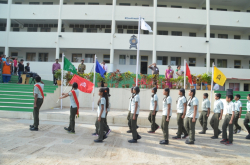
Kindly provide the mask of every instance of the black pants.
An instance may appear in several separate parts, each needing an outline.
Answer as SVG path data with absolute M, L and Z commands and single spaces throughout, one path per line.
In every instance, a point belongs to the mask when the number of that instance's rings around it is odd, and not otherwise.
M 151 131 L 153 131 L 154 132 L 157 128 L 158 130 L 159 124 L 158 126 L 155 122 L 155 118 L 157 113 L 157 111 L 155 111 L 155 115 L 152 115 L 153 110 L 152 112 L 151 109 L 148 117 L 148 119 L 151 124 Z
M 73 131 L 75 131 L 75 119 L 77 111 L 77 107 L 75 108 L 74 109 L 71 105 L 70 110 L 70 121 L 69 125 L 68 130 Z
M 133 118 L 134 113 L 133 115 L 132 112 L 130 116 L 131 122 L 132 136 L 134 140 L 137 140 L 138 138 L 137 126 L 137 122 L 138 114 L 135 115 L 135 119 L 134 121 Z
M 218 127 L 219 127 L 219 123 L 220 119 L 219 121 L 220 113 L 214 113 L 210 121 L 210 124 L 211 126 L 214 130 L 214 136 L 217 137 L 218 137 L 218 136 L 221 131 Z
M 230 141 L 228 142 L 233 142 L 233 125 L 234 121 L 232 121 L 232 124 L 229 124 L 230 121 L 232 116 L 231 114 L 227 114 L 224 119 L 224 121 L 222 127 L 222 132 L 223 130 L 222 137 L 223 139 L 227 139 Z M 227 136 L 227 127 L 229 127 L 229 136 Z
M 35 128 L 38 128 L 39 124 L 39 111 L 43 103 L 43 99 L 39 98 L 37 98 L 36 107 L 34 107 L 33 113 L 34 123 L 35 124 L 33 124 Z
M 109 127 L 107 123 L 107 119 L 108 111 L 106 114 L 104 124 L 105 122 L 105 127 L 104 131 L 107 131 L 105 132 L 109 131 L 110 128 Z
M 182 117 L 183 113 L 177 113 L 177 119 L 178 131 L 177 135 L 180 139 L 182 133 L 184 133 L 184 135 L 188 135 L 188 133 L 185 128 L 184 125 L 184 119 Z
M 163 115 L 162 118 L 161 128 L 162 128 L 164 140 L 168 140 L 169 136 L 169 127 L 168 129 L 169 123 L 171 116 L 169 116 L 169 121 L 166 121 L 167 117 L 168 116 Z
M 96 125 L 96 133 L 98 134 L 98 138 L 99 140 L 103 140 L 104 132 L 105 122 L 105 118 L 101 118 L 101 121 L 98 121 L 98 117 L 97 117 L 95 125 Z
M 250 121 L 250 112 L 248 111 L 247 111 L 244 122 L 244 125 L 250 135 L 250 126 L 248 124 Z
M 57 79 L 55 78 L 55 74 L 53 74 L 53 84 L 57 85 Z
M 128 122 L 129 130 L 133 130 L 131 128 L 131 121 L 130 117 L 131 115 L 131 111 L 129 111 L 128 114 L 127 118 Z
M 101 81 L 101 87 L 104 87 L 104 81 Z M 106 75 L 106 72 L 103 74 Z
M 239 113 L 238 111 L 235 111 L 234 122 L 234 131 L 237 132 L 237 130 L 241 130 L 241 128 L 239 124 L 238 125 Z

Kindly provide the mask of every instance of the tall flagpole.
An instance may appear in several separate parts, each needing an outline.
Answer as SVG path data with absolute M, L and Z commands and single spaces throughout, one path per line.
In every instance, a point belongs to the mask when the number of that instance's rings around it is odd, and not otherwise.
M 95 92 L 95 77 L 96 69 L 95 71 L 96 65 L 96 58 L 97 58 L 95 54 L 94 63 L 94 76 L 93 81 L 94 87 L 92 92 L 93 94 L 92 107 L 92 111 L 94 111 L 94 100 L 95 94 L 94 96 Z
M 63 89 L 63 76 L 64 62 L 64 56 L 65 56 L 63 52 L 62 57 L 62 63 L 61 76 L 61 95 L 62 97 Z M 61 110 L 62 108 L 62 98 L 61 100 Z
M 213 87 L 213 83 L 214 69 L 214 63 L 213 61 L 212 67 L 212 71 L 211 84 L 211 88 L 210 99 L 210 103 L 212 100 L 212 95 Z
M 186 59 L 184 59 L 184 90 L 186 86 Z
M 138 86 L 138 77 L 139 63 L 139 53 L 140 49 L 139 51 L 140 47 L 139 48 L 140 44 L 140 32 L 141 26 L 140 28 L 141 20 L 141 16 L 139 16 L 138 27 L 138 36 L 137 51 L 137 58 L 136 73 L 136 86 Z

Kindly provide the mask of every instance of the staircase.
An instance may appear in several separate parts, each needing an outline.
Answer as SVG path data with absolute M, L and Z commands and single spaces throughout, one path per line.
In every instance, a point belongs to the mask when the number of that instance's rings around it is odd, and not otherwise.
M 33 110 L 34 97 L 33 94 L 33 85 L 19 84 L 14 84 L 14 82 L 7 84 L 0 83 L 0 110 L 13 111 L 17 111 L 32 112 Z M 45 83 L 44 90 L 44 92 L 45 98 L 47 93 L 54 93 L 54 91 L 59 87 L 57 86 L 53 86 L 52 83 L 53 82 L 47 81 L 51 83 Z M 14 80 L 17 76 L 12 76 Z M 47 84 L 52 84 L 50 85 L 45 85 Z

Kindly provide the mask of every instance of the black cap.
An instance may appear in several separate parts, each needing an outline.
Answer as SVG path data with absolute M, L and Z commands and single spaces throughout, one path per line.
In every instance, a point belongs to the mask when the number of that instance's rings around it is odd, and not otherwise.
M 22 58 L 20 61 L 24 61 Z
M 229 95 L 233 95 L 233 89 L 227 89 L 226 95 L 228 96 Z

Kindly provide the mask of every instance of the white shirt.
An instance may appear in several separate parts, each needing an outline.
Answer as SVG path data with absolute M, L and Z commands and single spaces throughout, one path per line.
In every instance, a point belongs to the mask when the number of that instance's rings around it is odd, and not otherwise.
M 235 106 L 235 111 L 239 111 L 238 112 L 240 111 L 240 107 L 242 107 L 242 104 L 240 100 L 234 102 Z
M 102 97 L 99 104 L 97 111 L 97 115 L 99 115 L 96 117 L 100 117 L 99 116 L 101 112 L 102 106 L 101 105 L 105 106 L 104 107 L 103 113 L 101 114 L 101 118 L 105 118 L 106 116 L 106 99 L 103 97 Z
M 213 90 L 219 90 L 219 85 L 217 84 L 215 84 L 213 88 Z
M 250 100 L 249 102 L 248 100 L 247 104 L 246 108 L 247 106 L 247 111 L 250 111 Z
M 39 87 L 34 86 L 34 94 L 35 94 L 39 95 L 36 97 L 39 98 L 43 99 L 43 98 L 39 89 L 37 88 Z M 40 85 L 40 86 L 43 92 L 44 90 L 44 84 L 43 84 L 39 82 L 35 84 L 36 86 L 36 84 Z
M 109 101 L 109 105 L 107 109 L 107 112 L 109 112 L 111 107 L 111 103 Z
M 219 99 L 217 100 L 215 100 L 214 103 L 214 113 L 221 113 L 221 109 L 223 109 L 223 102 Z
M 184 105 L 183 104 L 187 102 L 186 98 L 183 96 L 178 98 L 177 107 L 177 113 L 183 113 L 184 109 Z
M 77 108 L 77 106 L 74 99 L 72 92 L 67 93 L 69 94 L 70 98 L 70 106 L 72 106 L 72 108 Z M 78 99 L 79 96 L 79 90 L 77 89 L 78 90 L 74 90 Z
M 163 110 L 162 114 L 163 116 L 167 116 L 168 114 L 168 106 L 170 103 L 170 112 L 169 116 L 172 116 L 172 108 L 171 107 L 172 103 L 172 99 L 169 95 L 166 99 L 166 96 L 163 101 Z
M 232 101 L 229 103 L 227 103 L 227 108 L 226 106 L 227 114 L 232 114 L 233 111 L 235 111 L 235 105 Z
M 202 110 L 204 111 L 208 111 L 208 108 L 210 108 L 210 100 L 209 102 L 208 98 L 207 98 L 203 100 L 202 105 Z
M 199 106 L 199 102 L 197 98 L 195 97 L 194 97 L 188 101 L 187 106 L 187 111 L 186 116 L 190 118 L 193 118 L 194 112 L 194 107 L 196 104 L 197 108 L 197 110 L 196 108 L 197 112 L 195 118 L 198 118 L 199 116 L 199 110 L 198 112 Z
M 135 103 L 138 102 L 138 106 L 137 109 L 136 114 L 139 114 L 140 106 L 140 97 L 137 93 L 136 97 L 135 95 L 133 99 L 132 98 L 131 107 L 131 113 L 134 114 L 135 110 Z
M 106 65 L 101 64 L 102 69 L 104 66 L 104 69 L 107 73 L 108 69 L 108 66 Z
M 132 97 L 129 99 L 129 105 L 128 110 L 131 111 L 131 109 Z
M 159 110 L 158 102 L 158 98 L 156 94 L 155 93 L 153 97 L 151 97 L 150 108 L 150 110 L 153 111 L 154 110 L 155 102 L 156 100 L 157 102 L 156 112 L 157 111 Z

